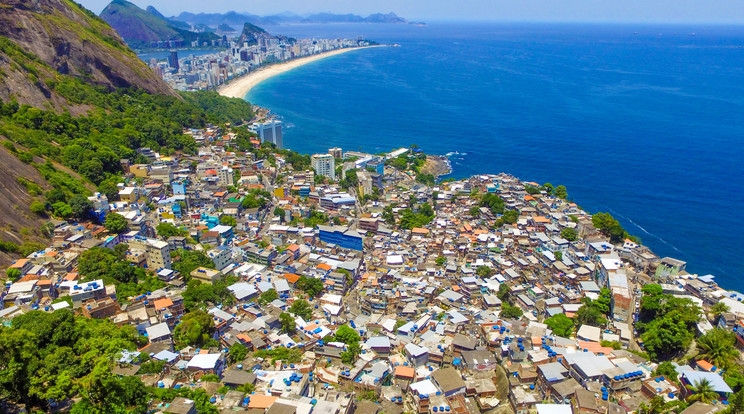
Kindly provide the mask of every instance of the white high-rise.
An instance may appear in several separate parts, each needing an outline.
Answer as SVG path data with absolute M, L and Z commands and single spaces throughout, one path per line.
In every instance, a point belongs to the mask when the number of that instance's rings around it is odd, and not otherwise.
M 311 160 L 312 166 L 316 173 L 316 174 L 325 176 L 332 180 L 335 180 L 335 162 L 334 157 L 330 154 L 315 154 L 311 156 Z
M 249 130 L 257 134 L 262 142 L 267 141 L 273 143 L 279 148 L 283 148 L 282 126 L 282 122 L 275 119 L 261 123 L 254 123 L 249 126 Z

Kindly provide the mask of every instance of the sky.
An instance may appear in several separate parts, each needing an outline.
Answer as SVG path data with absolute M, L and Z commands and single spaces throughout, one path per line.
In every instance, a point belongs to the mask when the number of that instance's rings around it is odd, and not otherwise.
M 259 0 L 245 1 L 223 0 L 129 0 L 143 8 L 151 4 L 166 16 L 176 15 L 183 11 L 212 13 L 232 10 L 260 15 L 269 15 L 289 11 L 300 15 L 319 12 L 352 13 L 365 16 L 377 12 L 393 12 L 410 20 L 476 20 L 521 21 L 584 22 L 641 22 L 664 23 L 711 23 L 744 24 L 744 0 Z M 98 14 L 108 4 L 110 0 L 76 0 Z

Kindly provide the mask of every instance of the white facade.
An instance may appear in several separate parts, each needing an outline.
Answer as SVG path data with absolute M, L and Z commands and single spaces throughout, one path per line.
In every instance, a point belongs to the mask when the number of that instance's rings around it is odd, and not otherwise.
M 332 180 L 335 180 L 335 160 L 331 154 L 316 154 L 311 157 L 312 166 L 315 171 L 318 175 L 322 175 L 327 177 Z
M 156 271 L 163 268 L 167 269 L 171 269 L 170 245 L 166 242 L 154 239 L 148 239 L 146 245 L 146 260 L 148 268 Z
M 222 168 L 218 170 L 218 175 L 220 184 L 227 186 L 234 186 L 234 174 L 233 169 L 227 166 L 222 166 Z
M 250 125 L 249 130 L 257 134 L 262 142 L 267 141 L 273 143 L 279 148 L 283 148 L 282 127 L 282 122 L 275 119 L 261 123 L 254 123 Z

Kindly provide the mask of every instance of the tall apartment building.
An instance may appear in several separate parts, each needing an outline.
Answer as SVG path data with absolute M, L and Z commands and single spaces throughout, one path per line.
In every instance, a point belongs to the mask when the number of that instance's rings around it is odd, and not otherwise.
M 262 142 L 267 141 L 273 143 L 279 148 L 283 148 L 282 127 L 282 122 L 275 119 L 261 123 L 254 123 L 250 125 L 249 130 L 257 134 Z
M 218 175 L 220 184 L 227 186 L 234 186 L 234 170 L 227 166 L 222 166 L 218 171 Z
M 166 242 L 154 239 L 148 239 L 146 245 L 146 260 L 148 268 L 154 270 L 160 269 L 162 268 L 171 269 L 170 245 Z
M 327 177 L 332 180 L 335 180 L 335 162 L 334 157 L 330 154 L 315 154 L 311 156 L 311 163 L 313 168 L 318 175 L 322 175 Z

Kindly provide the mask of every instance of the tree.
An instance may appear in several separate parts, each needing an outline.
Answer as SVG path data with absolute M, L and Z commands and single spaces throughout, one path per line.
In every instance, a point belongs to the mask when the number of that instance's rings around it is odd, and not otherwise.
M 446 258 L 442 256 L 440 256 L 435 259 L 435 263 L 439 266 L 443 266 L 446 262 Z
M 324 286 L 322 281 L 320 279 L 312 277 L 301 276 L 298 280 L 296 284 L 297 287 L 308 295 L 308 297 L 312 298 L 316 296 L 324 290 Z
M 216 342 L 211 336 L 214 331 L 214 322 L 211 315 L 201 310 L 194 310 L 183 315 L 181 321 L 176 327 L 174 331 L 174 338 L 177 347 L 182 348 L 188 346 L 202 347 L 211 345 Z
M 179 260 L 173 262 L 173 269 L 177 271 L 185 278 L 190 278 L 190 273 L 199 267 L 204 267 L 210 269 L 214 269 L 214 263 L 205 253 L 201 251 L 179 250 L 178 252 Z
M 573 319 L 569 318 L 564 314 L 560 313 L 550 317 L 543 322 L 549 327 L 550 327 L 554 334 L 564 337 L 569 337 L 573 331 L 574 325 Z
M 699 357 L 704 359 L 716 366 L 727 370 L 736 360 L 739 354 L 735 347 L 736 343 L 736 337 L 733 332 L 718 328 L 714 328 L 697 339 L 697 345 L 700 352 Z
M 729 403 L 730 411 L 726 414 L 740 414 L 744 413 L 744 387 L 731 396 L 729 399 Z
M 70 208 L 71 208 L 73 217 L 80 219 L 84 219 L 89 218 L 94 207 L 94 204 L 87 197 L 80 195 L 74 195 L 69 201 Z
M 183 237 L 189 233 L 187 231 L 179 228 L 170 223 L 166 222 L 160 222 L 156 227 L 156 231 L 158 235 L 164 239 L 167 239 L 174 236 L 178 236 Z
M 554 190 L 555 196 L 562 199 L 566 199 L 568 196 L 566 187 L 562 185 L 558 185 Z
M 510 319 L 520 319 L 523 314 L 522 309 L 517 306 L 514 306 L 506 302 L 502 303 L 502 309 L 500 313 L 500 317 Z
M 287 212 L 283 209 L 278 207 L 276 207 L 273 212 L 274 215 L 278 217 L 283 221 L 285 220 L 285 212 Z
M 471 217 L 479 217 L 480 215 L 480 208 L 477 206 L 473 206 L 469 209 L 469 213 Z
M 654 373 L 655 376 L 662 376 L 668 379 L 672 380 L 676 380 L 678 376 L 676 369 L 672 363 L 668 361 L 665 361 L 658 364 L 657 368 Z
M 345 324 L 338 328 L 336 332 L 334 337 L 334 341 L 341 342 L 347 345 L 358 343 L 361 339 L 361 338 L 357 331 Z
M 233 227 L 237 225 L 237 222 L 235 218 L 231 216 L 225 215 L 224 215 L 220 217 L 220 223 L 223 225 L 229 226 Z
M 258 302 L 261 304 L 264 304 L 272 302 L 277 299 L 279 298 L 278 294 L 275 289 L 270 289 L 260 294 Z
M 569 241 L 576 241 L 578 238 L 578 232 L 573 228 L 567 227 L 562 229 L 560 233 L 561 237 Z
M 714 317 L 714 321 L 717 321 L 722 314 L 730 311 L 730 308 L 726 303 L 722 302 L 717 302 L 711 307 L 710 311 L 711 313 Z
M 29 207 L 31 212 L 43 217 L 46 216 L 46 204 L 37 200 L 34 200 L 30 205 Z
M 10 281 L 14 281 L 18 280 L 21 276 L 21 272 L 19 269 L 15 268 L 8 268 L 6 271 L 6 275 Z
M 702 379 L 698 381 L 693 385 L 687 387 L 693 393 L 687 399 L 688 403 L 689 402 L 699 401 L 708 404 L 718 399 L 718 395 L 709 380 L 705 379 Z
M 497 194 L 491 193 L 484 193 L 481 197 L 481 206 L 487 207 L 491 210 L 493 214 L 504 214 L 504 208 L 505 202 Z
M 476 275 L 482 278 L 485 278 L 491 276 L 493 272 L 492 268 L 488 266 L 482 265 L 483 266 L 479 266 L 476 270 Z
M 307 301 L 303 299 L 298 299 L 293 302 L 289 309 L 289 312 L 300 317 L 306 321 L 312 318 L 313 309 Z
M 511 291 L 510 286 L 505 283 L 501 283 L 499 287 L 499 289 L 497 293 L 497 297 L 502 301 L 506 301 L 509 299 Z
M 279 317 L 281 324 L 282 328 L 282 332 L 289 334 L 295 333 L 296 329 L 296 325 L 294 319 L 291 315 L 285 312 L 282 312 Z
M 122 233 L 126 230 L 128 226 L 128 222 L 123 216 L 117 213 L 111 213 L 106 216 L 104 227 L 110 232 L 118 234 Z
M 63 219 L 67 219 L 72 217 L 73 213 L 71 207 L 66 203 L 61 201 L 53 204 L 52 205 L 54 215 Z
M 244 360 L 248 353 L 248 348 L 241 343 L 237 342 L 229 348 L 229 352 L 228 356 L 231 363 L 238 363 Z
M 597 308 L 590 305 L 585 304 L 578 309 L 576 316 L 576 323 L 579 325 L 583 325 L 585 324 L 599 327 L 604 326 L 607 322 L 603 315 Z
M 549 195 L 553 193 L 554 187 L 551 183 L 545 183 L 544 185 L 543 183 L 542 189 L 546 191 Z

